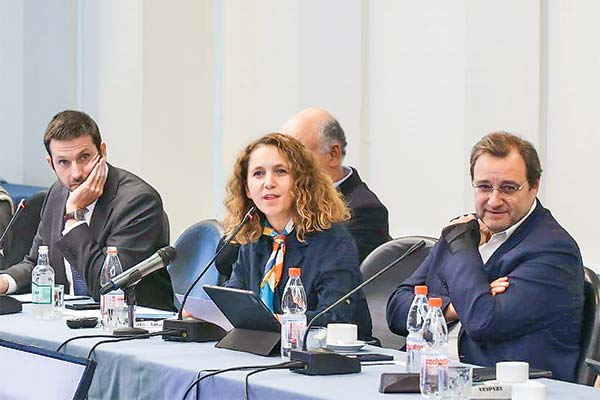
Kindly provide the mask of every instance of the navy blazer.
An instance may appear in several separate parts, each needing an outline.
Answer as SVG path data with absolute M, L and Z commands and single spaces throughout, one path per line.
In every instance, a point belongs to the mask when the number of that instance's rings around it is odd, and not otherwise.
M 363 282 L 358 263 L 357 249 L 347 229 L 338 223 L 328 230 L 307 234 L 304 243 L 298 241 L 294 232 L 288 236 L 284 261 L 284 270 L 274 296 L 274 312 L 281 315 L 281 300 L 288 277 L 288 267 L 298 267 L 302 269 L 301 278 L 307 297 L 307 321 L 309 321 L 319 312 Z M 260 287 L 266 263 L 272 251 L 273 238 L 262 235 L 257 242 L 242 245 L 230 279 L 224 286 L 250 290 L 260 295 Z M 318 320 L 314 325 L 325 325 L 330 322 L 353 323 L 358 325 L 358 334 L 361 339 L 370 339 L 372 330 L 370 314 L 364 294 L 360 290 L 347 301 L 343 302 Z
M 412 276 L 399 286 L 388 301 L 387 314 L 388 325 L 393 332 L 405 335 L 407 312 L 413 297 L 414 285 L 425 284 L 429 287 L 429 297 L 442 296 L 444 308 L 452 302 L 463 325 L 459 338 L 459 354 L 463 362 L 492 367 L 500 360 L 528 361 L 531 367 L 551 370 L 555 379 L 574 381 L 576 366 L 580 351 L 580 335 L 584 298 L 583 284 L 584 274 L 579 248 L 573 239 L 538 201 L 535 210 L 495 252 L 484 265 L 477 249 L 461 250 L 452 255 L 445 240 L 440 240 Z M 502 276 L 508 276 L 510 285 L 504 293 L 492 296 L 488 283 Z

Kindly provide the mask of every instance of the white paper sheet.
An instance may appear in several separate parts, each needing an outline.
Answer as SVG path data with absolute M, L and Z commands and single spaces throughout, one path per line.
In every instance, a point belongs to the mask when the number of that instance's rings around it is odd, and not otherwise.
M 210 300 L 189 296 L 185 305 L 185 310 L 190 313 L 196 318 L 204 320 L 215 324 L 228 331 L 234 328 L 218 307 Z M 176 294 L 177 299 L 181 302 L 183 299 L 183 295 Z

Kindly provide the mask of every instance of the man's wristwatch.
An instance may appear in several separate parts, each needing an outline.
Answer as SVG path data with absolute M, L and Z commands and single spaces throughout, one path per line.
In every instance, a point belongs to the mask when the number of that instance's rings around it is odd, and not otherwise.
M 79 221 L 85 221 L 85 214 L 87 210 L 85 209 L 77 209 L 75 210 L 65 214 L 64 217 L 64 221 L 72 220 Z

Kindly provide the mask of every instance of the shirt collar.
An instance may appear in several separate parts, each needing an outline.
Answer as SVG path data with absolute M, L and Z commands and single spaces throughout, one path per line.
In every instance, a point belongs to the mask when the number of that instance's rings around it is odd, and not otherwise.
M 351 168 L 344 166 L 342 166 L 343 169 L 345 174 L 344 177 L 334 183 L 334 187 L 337 188 L 353 174 L 353 170 Z
M 537 199 L 534 199 L 534 201 L 530 209 L 526 215 L 517 222 L 508 228 L 503 231 L 497 233 L 491 236 L 500 235 L 505 236 L 506 241 L 516 230 L 531 214 L 535 209 L 537 205 Z

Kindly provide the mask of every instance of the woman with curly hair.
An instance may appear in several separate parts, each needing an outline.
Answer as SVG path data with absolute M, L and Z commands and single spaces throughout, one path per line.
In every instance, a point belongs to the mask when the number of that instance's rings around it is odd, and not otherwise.
M 362 282 L 362 277 L 359 270 L 357 249 L 347 229 L 339 223 L 350 218 L 348 208 L 328 177 L 321 172 L 313 156 L 294 138 L 278 133 L 272 133 L 250 143 L 239 155 L 227 187 L 225 226 L 226 233 L 231 233 L 250 207 L 255 206 L 257 210 L 255 217 L 242 228 L 235 238 L 242 245 L 231 277 L 226 286 L 255 291 L 275 314 L 281 314 L 281 300 L 285 284 L 288 278 L 288 268 L 294 267 L 301 268 L 301 278 L 307 294 L 307 321 Z M 359 338 L 371 339 L 371 320 L 364 294 L 360 292 L 319 319 L 315 324 L 322 325 L 332 322 L 354 323 L 358 325 Z

